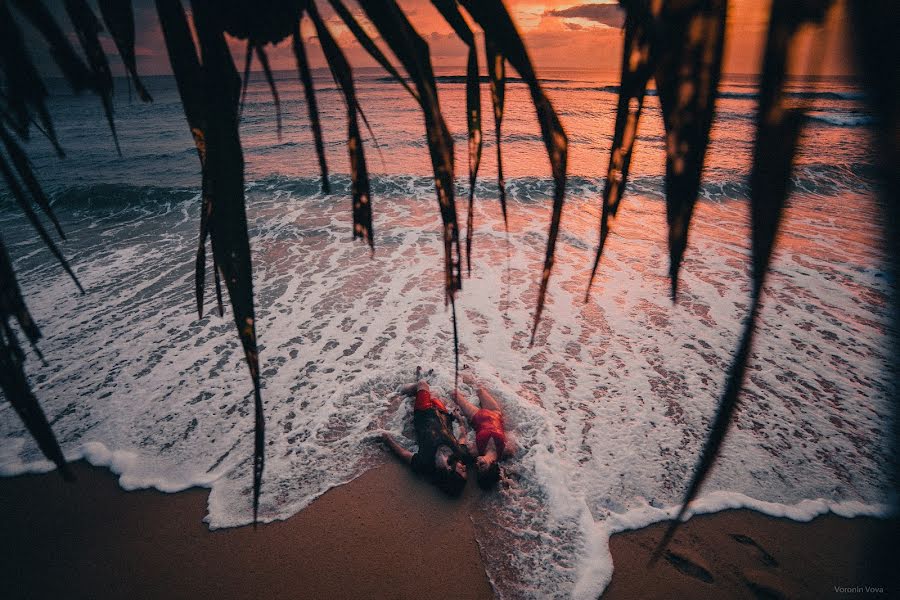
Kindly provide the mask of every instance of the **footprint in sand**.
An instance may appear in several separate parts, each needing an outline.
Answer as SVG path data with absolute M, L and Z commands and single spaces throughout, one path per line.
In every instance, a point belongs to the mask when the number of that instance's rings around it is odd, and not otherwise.
M 786 596 L 779 591 L 765 585 L 765 584 L 745 578 L 745 583 L 753 595 L 756 600 L 786 600 Z
M 733 534 L 730 536 L 737 542 L 744 545 L 748 545 L 756 548 L 759 552 L 761 561 L 767 566 L 772 567 L 777 567 L 780 565 L 775 558 L 770 554 L 758 543 L 753 539 L 748 536 L 741 534 Z
M 742 573 L 744 583 L 756 600 L 781 600 L 798 596 L 785 588 L 786 581 L 770 572 L 750 569 Z M 758 553 L 760 561 L 767 567 L 776 568 L 780 565 L 777 560 L 752 538 L 746 535 L 733 533 L 729 536 L 740 544 L 753 547 Z
M 693 560 L 680 553 L 676 553 L 670 550 L 666 552 L 665 557 L 666 561 L 683 574 L 707 583 L 713 583 L 714 579 L 709 570 L 702 566 L 695 560 Z

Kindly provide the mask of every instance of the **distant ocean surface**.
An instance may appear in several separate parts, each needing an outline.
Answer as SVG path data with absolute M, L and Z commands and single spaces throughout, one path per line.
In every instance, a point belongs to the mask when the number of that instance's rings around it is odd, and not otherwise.
M 495 390 L 523 451 L 506 466 L 507 480 L 498 492 L 483 495 L 473 516 L 488 574 L 503 597 L 596 597 L 611 577 L 608 535 L 667 517 L 682 496 L 708 429 L 749 301 L 748 176 L 756 102 L 751 79 L 725 81 L 676 303 L 669 301 L 663 188 L 664 138 L 657 98 L 650 95 L 639 132 L 632 176 L 589 302 L 582 302 L 597 237 L 600 200 L 615 118 L 616 84 L 584 72 L 543 72 L 546 87 L 566 126 L 571 148 L 567 202 L 547 308 L 534 347 L 528 345 L 549 218 L 553 182 L 526 88 L 519 82 L 509 83 L 502 146 L 510 201 L 509 236 L 504 233 L 496 183 L 495 139 L 487 84 L 483 86 L 484 157 L 477 187 L 472 273 L 458 299 L 462 360 Z M 193 279 L 199 220 L 199 165 L 172 79 L 147 79 L 155 104 L 128 103 L 123 81 L 118 81 L 116 122 L 124 156 L 117 156 L 97 98 L 72 96 L 61 83 L 52 89 L 51 111 L 68 158 L 59 161 L 37 136 L 28 149 L 69 239 L 61 245 L 88 293 L 80 296 L 2 191 L 0 230 L 13 255 L 30 309 L 42 329 L 46 366 L 31 354 L 26 368 L 67 457 L 110 466 L 126 489 L 153 487 L 169 492 L 195 485 L 211 487 L 207 522 L 216 529 L 251 521 L 252 395 L 231 316 L 196 315 Z M 366 134 L 365 149 L 372 178 L 376 252 L 352 241 L 344 102 L 325 71 L 316 76 L 334 194 L 322 195 L 302 91 L 293 73 L 278 73 L 285 126 L 279 140 L 268 86 L 255 75 L 242 121 L 267 437 L 261 516 L 266 521 L 290 517 L 326 491 L 391 458 L 372 438 L 386 428 L 412 446 L 411 405 L 393 393 L 421 365 L 435 368 L 433 387 L 446 396 L 453 381 L 452 328 L 443 300 L 440 224 L 421 116 L 412 100 L 379 71 L 360 69 L 357 91 L 379 146 Z M 888 458 L 888 297 L 892 284 L 885 270 L 866 113 L 858 90 L 844 80 L 825 80 L 795 86 L 793 97 L 812 106 L 794 174 L 794 191 L 777 248 L 741 404 L 720 457 L 697 503 L 698 512 L 742 505 L 803 520 L 830 509 L 847 515 L 885 512 Z M 50 469 L 7 402 L 0 403 L 0 473 L 8 475 Z M 447 71 L 439 84 L 442 105 L 456 143 L 458 215 L 464 225 L 467 172 L 464 80 Z M 205 306 L 215 305 L 211 278 Z

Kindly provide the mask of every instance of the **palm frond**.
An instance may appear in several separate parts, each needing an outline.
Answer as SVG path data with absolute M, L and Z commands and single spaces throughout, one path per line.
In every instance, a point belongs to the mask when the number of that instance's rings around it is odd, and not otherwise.
M 328 171 L 321 125 L 312 77 L 305 48 L 300 31 L 299 21 L 298 25 L 292 36 L 292 46 L 298 68 L 299 76 L 302 83 L 307 104 L 308 113 L 314 138 L 314 144 L 319 163 L 322 182 L 322 193 L 330 194 L 330 186 L 328 178 Z
M 134 85 L 140 99 L 144 102 L 152 102 L 152 97 L 142 84 L 137 72 L 135 49 L 135 37 L 134 14 L 131 0 L 97 0 L 103 20 L 114 42 L 131 81 Z
M 719 401 L 716 415 L 679 511 L 653 555 L 655 561 L 672 538 L 691 501 L 695 498 L 714 463 L 728 430 L 739 399 L 761 302 L 763 286 L 782 214 L 790 192 L 790 175 L 804 114 L 803 109 L 786 107 L 783 96 L 787 69 L 787 58 L 793 37 L 800 25 L 810 21 L 820 21 L 831 0 L 821 0 L 803 5 L 784 2 L 774 2 L 772 6 L 760 90 L 755 149 L 750 179 L 752 240 L 752 280 L 751 307 L 745 323 L 739 346 L 728 372 L 724 391 Z
M 425 122 L 426 136 L 434 174 L 437 197 L 443 225 L 445 288 L 445 303 L 461 286 L 461 265 L 458 227 L 454 196 L 454 167 L 453 140 L 447 128 L 440 108 L 428 45 L 415 30 L 395 0 L 364 0 L 362 6 L 367 15 L 415 84 L 420 101 Z
M 480 77 L 477 56 L 477 50 L 474 35 L 459 10 L 456 0 L 432 0 L 433 4 L 453 29 L 456 34 L 468 47 L 466 87 L 466 99 L 468 142 L 469 176 L 469 194 L 467 210 L 466 243 L 466 258 L 467 272 L 471 277 L 471 259 L 474 222 L 474 198 L 476 181 L 481 159 L 482 148 Z
M 25 39 L 13 18 L 6 2 L 1 2 L 0 7 L 0 67 L 6 88 L 4 96 L 5 104 L 4 117 L 22 139 L 27 139 L 29 135 L 29 126 L 32 120 L 32 114 L 39 121 L 52 139 L 57 140 L 50 114 L 46 106 L 47 90 L 25 44 Z
M 656 65 L 656 17 L 646 2 L 622 2 L 627 11 L 625 21 L 625 43 L 622 53 L 622 73 L 619 83 L 619 97 L 616 109 L 616 122 L 606 175 L 606 183 L 603 187 L 603 205 L 600 217 L 600 236 L 583 301 L 588 301 L 612 221 L 615 217 L 627 183 L 634 143 L 637 138 L 637 128 L 640 121 L 648 84 Z
M 0 175 L 11 193 L 18 206 L 37 233 L 41 240 L 64 270 L 70 277 L 80 292 L 84 294 L 84 289 L 65 258 L 42 224 L 38 215 L 31 207 L 25 193 L 12 169 L 7 162 L 5 157 L 0 152 Z
M 255 47 L 257 56 L 263 69 L 266 80 L 272 95 L 276 118 L 276 126 L 277 138 L 281 141 L 282 131 L 282 125 L 281 106 L 280 99 L 275 81 L 267 55 L 264 49 L 260 44 Z
M 256 337 L 251 258 L 244 199 L 244 165 L 238 129 L 238 110 L 240 80 L 225 39 L 225 28 L 213 0 L 192 0 L 193 14 L 201 52 L 201 70 L 203 85 L 203 98 L 207 122 L 204 132 L 206 153 L 205 174 L 209 195 L 209 230 L 216 266 L 228 290 L 231 307 L 253 383 L 255 416 L 253 478 L 253 520 L 257 522 L 260 491 L 265 462 L 264 445 L 265 428 L 261 395 Z
M 491 96 L 495 128 L 495 142 L 496 152 L 498 193 L 505 230 L 508 232 L 508 219 L 505 181 L 503 170 L 501 133 L 505 102 L 505 84 L 506 80 L 505 67 L 506 61 L 491 38 L 485 36 L 485 49 L 487 69 L 490 82 Z
M 481 1 L 467 0 L 463 5 L 496 46 L 500 54 L 507 59 L 520 75 L 529 88 L 548 155 L 554 180 L 554 198 L 547 245 L 531 339 L 533 345 L 543 309 L 548 285 L 554 262 L 556 242 L 564 203 L 568 146 L 568 140 L 557 114 L 541 87 L 523 42 L 513 22 L 501 0 L 487 0 Z
M 32 393 L 23 367 L 24 355 L 9 324 L 10 319 L 16 320 L 19 326 L 35 349 L 37 341 L 41 336 L 40 331 L 27 310 L 18 285 L 10 258 L 2 239 L 0 239 L 0 388 L 19 416 L 47 459 L 55 463 L 64 479 L 71 480 L 72 476 L 52 429 L 37 399 Z
M 875 158 L 881 173 L 882 188 L 880 192 L 883 221 L 882 227 L 888 265 L 893 275 L 893 281 L 900 281 L 900 177 L 900 83 L 900 42 L 896 34 L 898 27 L 898 15 L 896 4 L 889 0 L 872 0 L 868 2 L 848 2 L 850 22 L 862 86 L 866 93 L 866 101 L 874 117 L 871 128 L 876 144 Z M 900 549 L 900 521 L 895 518 L 869 546 L 869 555 L 874 558 L 872 573 L 874 579 L 897 583 L 898 579 L 895 559 Z M 892 386 L 887 396 L 896 399 L 900 390 L 900 340 L 896 334 L 900 329 L 900 288 L 895 283 L 892 294 L 893 319 Z M 895 408 L 892 420 L 893 460 L 890 468 L 894 489 L 894 498 L 900 498 L 900 430 L 900 419 Z
M 99 35 L 103 28 L 100 22 L 85 0 L 65 0 L 65 6 L 71 22 L 77 34 L 80 43 L 87 58 L 91 73 L 91 86 L 100 97 L 118 154 L 121 155 L 113 114 L 114 110 L 112 101 L 113 87 L 113 81 L 107 58 L 99 40 Z
M 409 94 L 419 102 L 420 100 L 416 92 L 412 89 L 407 81 L 395 68 L 389 60 L 366 32 L 346 6 L 339 0 L 328 0 L 331 6 L 360 44 L 379 65 L 405 88 Z
M 720 77 L 726 24 L 726 0 L 705 0 L 687 10 L 678 7 L 663 15 L 667 25 L 663 30 L 655 77 L 666 131 L 666 196 L 669 233 L 671 294 L 674 301 L 676 296 L 679 268 L 687 243 L 689 226 L 699 191 L 704 160 L 714 113 L 714 105 Z
M 24 150 L 0 122 L 0 139 L 19 177 L 27 189 L 32 199 L 41 209 L 54 226 L 60 238 L 65 240 L 65 234 L 47 198 L 34 173 L 30 162 Z
M 50 46 L 51 55 L 71 87 L 77 92 L 82 91 L 90 87 L 91 73 L 68 39 L 59 24 L 47 8 L 42 0 L 12 0 L 18 12 L 22 14 L 41 34 Z
M 194 141 L 202 167 L 202 182 L 199 244 L 195 261 L 195 290 L 198 314 L 202 318 L 204 307 L 204 291 L 206 275 L 206 245 L 209 231 L 208 226 L 211 209 L 206 163 L 206 118 L 203 95 L 201 67 L 192 39 L 185 12 L 180 0 L 156 0 L 156 7 L 168 53 L 172 70 L 180 96 L 184 113 Z
M 372 221 L 371 192 L 362 139 L 359 130 L 357 119 L 358 104 L 356 98 L 355 87 L 351 68 L 343 53 L 319 14 L 314 2 L 309 2 L 307 11 L 314 25 L 335 82 L 340 88 L 344 96 L 347 109 L 348 135 L 348 149 L 350 156 L 353 222 L 353 237 L 363 239 L 374 251 L 374 235 Z

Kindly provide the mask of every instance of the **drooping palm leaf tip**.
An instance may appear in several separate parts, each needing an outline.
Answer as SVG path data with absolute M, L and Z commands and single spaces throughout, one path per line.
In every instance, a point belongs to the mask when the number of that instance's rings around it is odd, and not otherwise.
M 343 94 L 347 111 L 348 135 L 348 147 L 350 163 L 353 224 L 353 237 L 367 240 L 371 248 L 374 248 L 374 238 L 370 186 L 362 139 L 357 119 L 358 107 L 352 70 L 342 51 L 320 15 L 314 2 L 307 2 L 306 11 L 314 25 L 333 78 Z
M 32 60 L 23 36 L 7 2 L 3 0 L 0 4 L 0 83 L 5 88 L 0 99 L 0 179 L 41 240 L 83 294 L 83 288 L 36 212 L 32 207 L 33 202 L 51 222 L 60 238 L 64 239 L 63 231 L 34 173 L 30 162 L 20 142 L 29 139 L 32 126 L 48 138 L 60 156 L 64 154 L 58 141 L 46 103 L 47 91 Z M 14 320 L 39 358 L 44 360 L 36 344 L 41 334 L 25 306 L 9 255 L 0 239 L 0 387 L 47 459 L 55 463 L 63 477 L 71 480 L 71 473 L 44 413 L 30 388 L 24 368 L 25 356 L 11 325 Z M 52 56 L 76 93 L 88 86 L 90 81 L 89 71 L 68 42 L 53 18 L 40 2 L 16 2 L 15 6 L 23 18 L 32 23 L 50 46 Z
M 790 192 L 790 179 L 792 164 L 805 114 L 805 106 L 788 106 L 784 96 L 788 57 L 795 34 L 804 23 L 821 22 L 832 0 L 811 0 L 804 3 L 774 1 L 772 6 L 762 72 L 756 126 L 756 137 L 750 181 L 752 269 L 751 307 L 744 326 L 738 350 L 728 371 L 725 388 L 719 401 L 717 411 L 678 514 L 667 530 L 652 557 L 654 561 L 660 556 L 673 536 L 690 503 L 695 497 L 711 469 L 729 428 L 738 400 L 749 358 L 765 280 L 782 214 Z
M 456 34 L 468 47 L 466 89 L 466 101 L 468 140 L 469 191 L 467 211 L 466 242 L 466 260 L 467 272 L 471 276 L 471 255 L 474 220 L 474 201 L 475 187 L 482 151 L 480 80 L 475 39 L 474 35 L 461 14 L 455 0 L 432 0 L 433 4 L 443 17 L 451 26 Z M 457 326 L 454 320 L 454 332 Z
M 72 479 L 71 473 L 49 423 L 36 398 L 31 391 L 23 366 L 25 356 L 9 323 L 14 319 L 36 351 L 36 343 L 41 336 L 39 329 L 32 319 L 25 305 L 15 278 L 11 261 L 4 244 L 0 238 L 0 388 L 23 422 L 45 456 L 55 464 L 65 479 Z
M 85 0 L 65 0 L 66 10 L 88 62 L 91 74 L 91 87 L 100 96 L 118 155 L 122 155 L 115 128 L 112 97 L 113 91 L 113 80 L 106 54 L 101 45 L 99 35 L 103 30 L 103 26 Z M 127 38 L 123 38 L 122 42 L 127 43 Z
M 609 231 L 610 220 L 615 216 L 626 184 L 637 128 L 650 76 L 654 77 L 662 109 L 666 144 L 666 166 L 665 183 L 669 239 L 671 296 L 676 297 L 679 267 L 686 247 L 689 224 L 698 195 L 704 159 L 714 114 L 714 103 L 720 77 L 725 34 L 726 0 L 706 0 L 658 3 L 651 9 L 648 2 L 637 0 L 623 0 L 622 5 L 627 11 L 621 81 L 615 129 L 603 199 L 599 240 L 585 298 L 587 300 Z
M 568 140 L 561 123 L 555 110 L 541 87 L 524 44 L 502 0 L 463 0 L 462 4 L 484 32 L 485 38 L 494 45 L 493 56 L 488 56 L 489 65 L 502 66 L 503 57 L 515 68 L 528 87 L 538 120 L 554 178 L 554 196 L 548 238 L 530 344 L 534 342 L 544 305 L 547 288 L 554 263 L 555 249 L 564 202 L 568 148 Z

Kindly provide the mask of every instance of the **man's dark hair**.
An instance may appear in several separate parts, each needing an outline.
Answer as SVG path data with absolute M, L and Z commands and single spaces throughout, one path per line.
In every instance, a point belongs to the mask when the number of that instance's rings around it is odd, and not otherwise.
M 478 470 L 476 477 L 478 484 L 482 489 L 489 490 L 494 488 L 500 480 L 500 466 L 498 461 L 494 461 L 486 470 Z
M 435 473 L 435 483 L 439 489 L 451 496 L 459 496 L 465 487 L 467 479 L 454 470 L 449 472 Z

